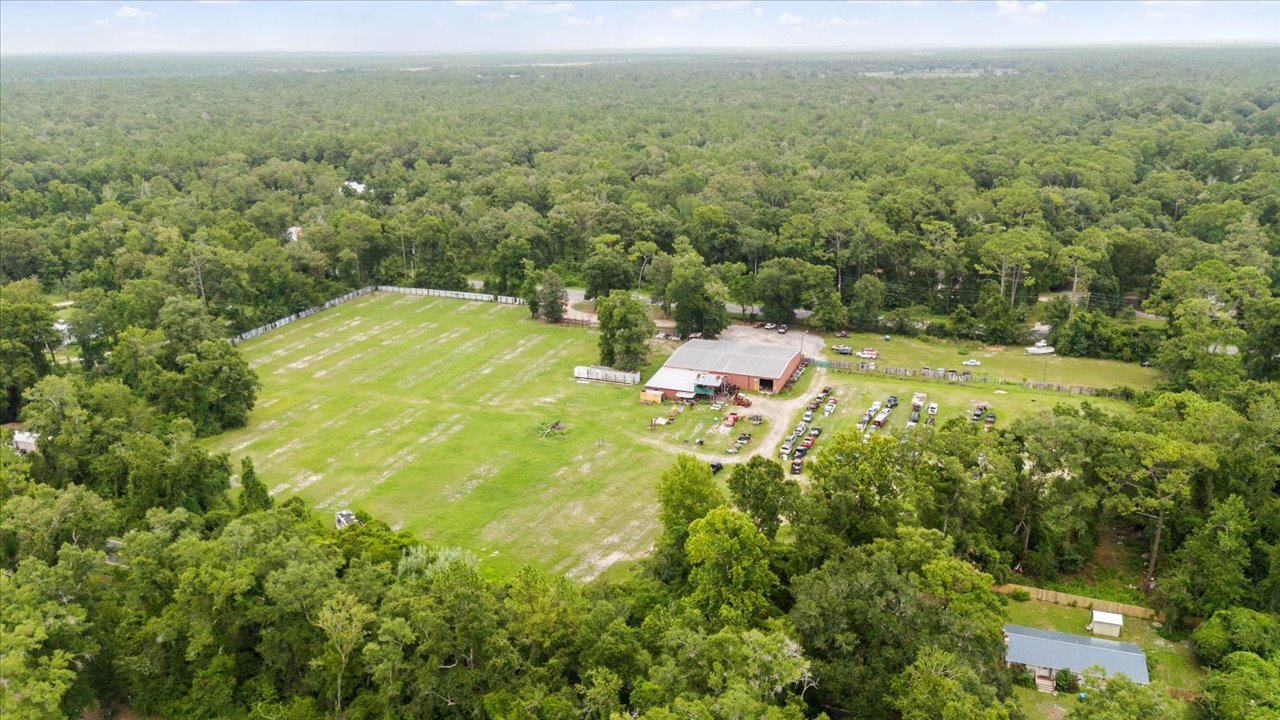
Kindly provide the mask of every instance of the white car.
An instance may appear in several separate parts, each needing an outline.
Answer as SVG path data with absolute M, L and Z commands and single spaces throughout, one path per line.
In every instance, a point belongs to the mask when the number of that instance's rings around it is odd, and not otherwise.
M 980 366 L 981 362 L 976 359 L 969 359 L 962 362 L 962 365 L 967 366 Z

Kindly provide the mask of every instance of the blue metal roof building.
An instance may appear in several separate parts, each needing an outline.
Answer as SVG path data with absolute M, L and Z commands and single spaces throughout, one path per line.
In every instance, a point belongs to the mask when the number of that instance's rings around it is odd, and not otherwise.
M 1007 662 L 1054 670 L 1068 669 L 1078 674 L 1093 666 L 1100 666 L 1108 676 L 1121 673 L 1134 682 L 1147 685 L 1150 681 L 1145 655 L 1140 647 L 1135 644 L 1026 627 L 1011 624 L 1004 626 Z

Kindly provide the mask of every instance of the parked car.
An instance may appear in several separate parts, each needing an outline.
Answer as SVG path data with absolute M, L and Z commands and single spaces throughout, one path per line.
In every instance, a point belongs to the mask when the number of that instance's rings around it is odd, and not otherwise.
M 791 468 L 791 474 L 800 474 L 803 470 L 804 461 L 803 458 L 796 458 L 792 461 Z
M 808 428 L 808 421 L 800 421 L 796 426 L 794 431 L 797 435 L 802 434 L 806 432 Z
M 780 454 L 784 457 L 790 454 L 794 446 L 790 441 L 788 441 L 783 443 L 780 449 Z
M 796 458 L 802 458 L 806 456 L 809 448 L 801 447 L 797 447 L 793 452 L 793 456 Z
M 713 474 L 717 474 L 722 471 L 724 467 L 723 463 L 716 461 L 710 463 L 710 468 Z
M 984 413 L 984 408 L 980 406 L 975 408 L 970 418 L 975 421 L 983 419 Z
M 986 415 L 986 421 L 985 419 L 986 424 L 991 425 L 995 423 L 996 419 L 996 414 L 993 412 L 988 412 Z
M 889 408 L 894 408 L 900 403 L 896 395 L 890 395 L 887 399 L 886 406 Z
M 847 345 L 832 345 L 832 350 L 838 354 L 845 355 L 850 355 L 854 352 L 851 347 Z
M 874 401 L 870 407 L 869 412 L 873 415 L 879 412 L 882 407 L 883 407 L 883 403 L 879 401 Z
M 765 327 L 765 323 L 763 322 L 758 322 L 753 325 L 753 328 L 757 329 L 761 329 Z
M 818 426 L 813 426 L 809 431 L 809 435 L 813 437 L 817 437 L 821 435 L 823 429 Z
M 873 348 L 863 348 L 856 353 L 858 357 L 866 359 L 878 359 L 879 353 Z
M 766 323 L 763 327 L 767 330 L 771 330 L 776 329 L 777 325 L 773 323 Z
M 780 334 L 786 334 L 789 328 L 786 324 L 782 324 L 777 327 L 777 332 Z
M 814 410 L 807 410 L 802 417 L 805 422 L 812 421 L 814 414 Z
M 914 424 L 919 422 L 920 416 L 920 411 L 913 410 L 910 414 L 908 419 L 909 423 Z
M 808 436 L 802 440 L 799 447 L 806 450 L 812 447 L 816 439 L 811 436 Z
M 981 362 L 976 359 L 968 359 L 964 361 L 963 360 L 962 365 L 967 366 L 980 366 Z
M 936 415 L 938 410 L 938 406 L 936 402 L 930 402 L 927 408 L 927 413 L 930 417 Z

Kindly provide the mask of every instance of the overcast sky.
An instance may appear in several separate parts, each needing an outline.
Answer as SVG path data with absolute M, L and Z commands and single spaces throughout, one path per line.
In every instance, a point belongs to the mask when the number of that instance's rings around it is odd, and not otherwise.
M 1066 2 L 1015 0 L 972 2 L 795 2 L 747 1 L 624 2 L 460 0 L 452 2 L 237 2 L 233 0 L 182 2 L 22 2 L 6 0 L 0 4 L 0 54 L 169 51 L 200 52 L 288 51 L 448 53 L 465 52 L 665 48 L 818 48 L 871 49 L 956 46 L 1030 46 L 1129 43 L 1280 43 L 1280 2 Z

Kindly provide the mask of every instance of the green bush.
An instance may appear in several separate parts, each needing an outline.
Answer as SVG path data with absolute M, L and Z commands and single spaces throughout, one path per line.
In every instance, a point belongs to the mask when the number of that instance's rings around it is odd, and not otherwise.
M 1031 598 L 1030 594 L 1027 590 L 1021 589 L 1017 589 L 1009 593 L 1009 597 L 1013 600 L 1020 602 L 1028 602 Z
M 1016 662 L 1009 667 L 1012 685 L 1035 689 L 1036 687 L 1035 679 L 1032 672 L 1024 665 Z
M 1280 651 L 1280 617 L 1244 608 L 1233 608 L 1219 611 L 1192 633 L 1194 651 L 1201 662 L 1209 666 L 1216 666 L 1229 654 L 1239 651 L 1251 652 L 1263 657 Z
M 1068 669 L 1059 669 L 1055 675 L 1054 682 L 1054 687 L 1058 692 L 1075 693 L 1080 690 L 1079 680 L 1075 673 Z

